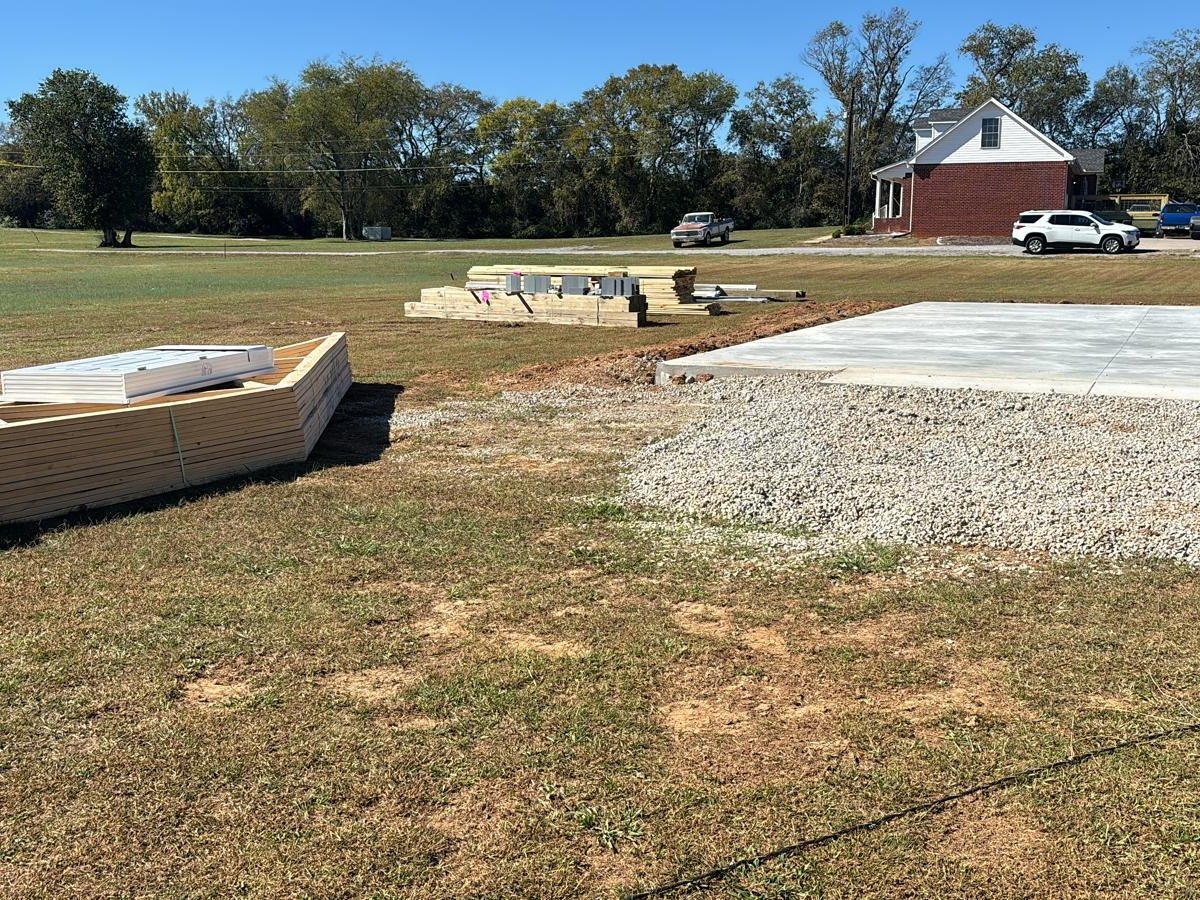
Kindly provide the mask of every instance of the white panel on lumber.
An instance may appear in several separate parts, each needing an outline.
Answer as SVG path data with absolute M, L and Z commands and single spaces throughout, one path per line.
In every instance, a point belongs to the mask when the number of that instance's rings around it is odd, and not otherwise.
M 272 373 L 275 369 L 273 349 L 265 346 L 218 346 L 214 345 L 164 346 L 17 369 L 0 373 L 0 388 L 4 401 L 127 404 L 140 400 L 193 390 L 234 380 Z

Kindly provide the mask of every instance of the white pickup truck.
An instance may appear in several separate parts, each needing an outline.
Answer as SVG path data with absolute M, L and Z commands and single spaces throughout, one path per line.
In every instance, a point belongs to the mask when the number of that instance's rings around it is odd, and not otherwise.
M 685 243 L 699 243 L 707 246 L 718 240 L 722 243 L 728 243 L 734 227 L 734 219 L 720 219 L 712 212 L 693 212 L 685 215 L 679 225 L 672 229 L 670 236 L 674 247 L 679 248 Z

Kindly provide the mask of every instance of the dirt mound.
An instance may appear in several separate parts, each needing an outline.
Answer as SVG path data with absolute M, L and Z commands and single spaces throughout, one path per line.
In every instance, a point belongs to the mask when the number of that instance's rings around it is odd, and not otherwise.
M 759 318 L 742 326 L 704 335 L 691 336 L 635 349 L 624 349 L 586 358 L 529 366 L 501 378 L 500 382 L 507 387 L 527 388 L 556 383 L 574 383 L 598 385 L 652 384 L 658 362 L 722 348 L 732 345 L 874 312 L 895 305 L 885 301 L 847 301 L 838 303 L 790 305 L 768 318 Z

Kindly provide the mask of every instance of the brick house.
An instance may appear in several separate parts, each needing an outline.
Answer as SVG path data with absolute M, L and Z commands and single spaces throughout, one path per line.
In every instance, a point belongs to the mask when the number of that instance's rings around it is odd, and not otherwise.
M 947 235 L 1008 236 L 1016 216 L 1024 210 L 1069 207 L 1072 197 L 1097 193 L 1097 180 L 1104 167 L 1104 150 L 1066 150 L 993 98 L 973 109 L 939 109 L 914 124 L 915 150 L 911 158 L 872 171 L 875 188 L 874 232 L 910 233 L 920 238 Z

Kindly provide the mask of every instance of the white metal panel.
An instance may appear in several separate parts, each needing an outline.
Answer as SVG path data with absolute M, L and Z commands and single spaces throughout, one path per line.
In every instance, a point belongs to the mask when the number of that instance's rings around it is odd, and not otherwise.
M 916 164 L 1067 161 L 1068 157 L 1031 127 L 1026 125 L 999 106 L 988 104 L 973 113 L 937 140 L 930 143 L 917 153 L 915 160 Z M 983 118 L 1000 118 L 1000 147 L 985 149 L 981 147 L 982 122 Z
M 0 387 L 5 401 L 24 402 L 59 402 L 125 404 L 142 399 L 187 391 L 274 371 L 274 350 L 265 346 L 221 346 L 215 345 L 165 346 L 23 368 L 0 373 Z

